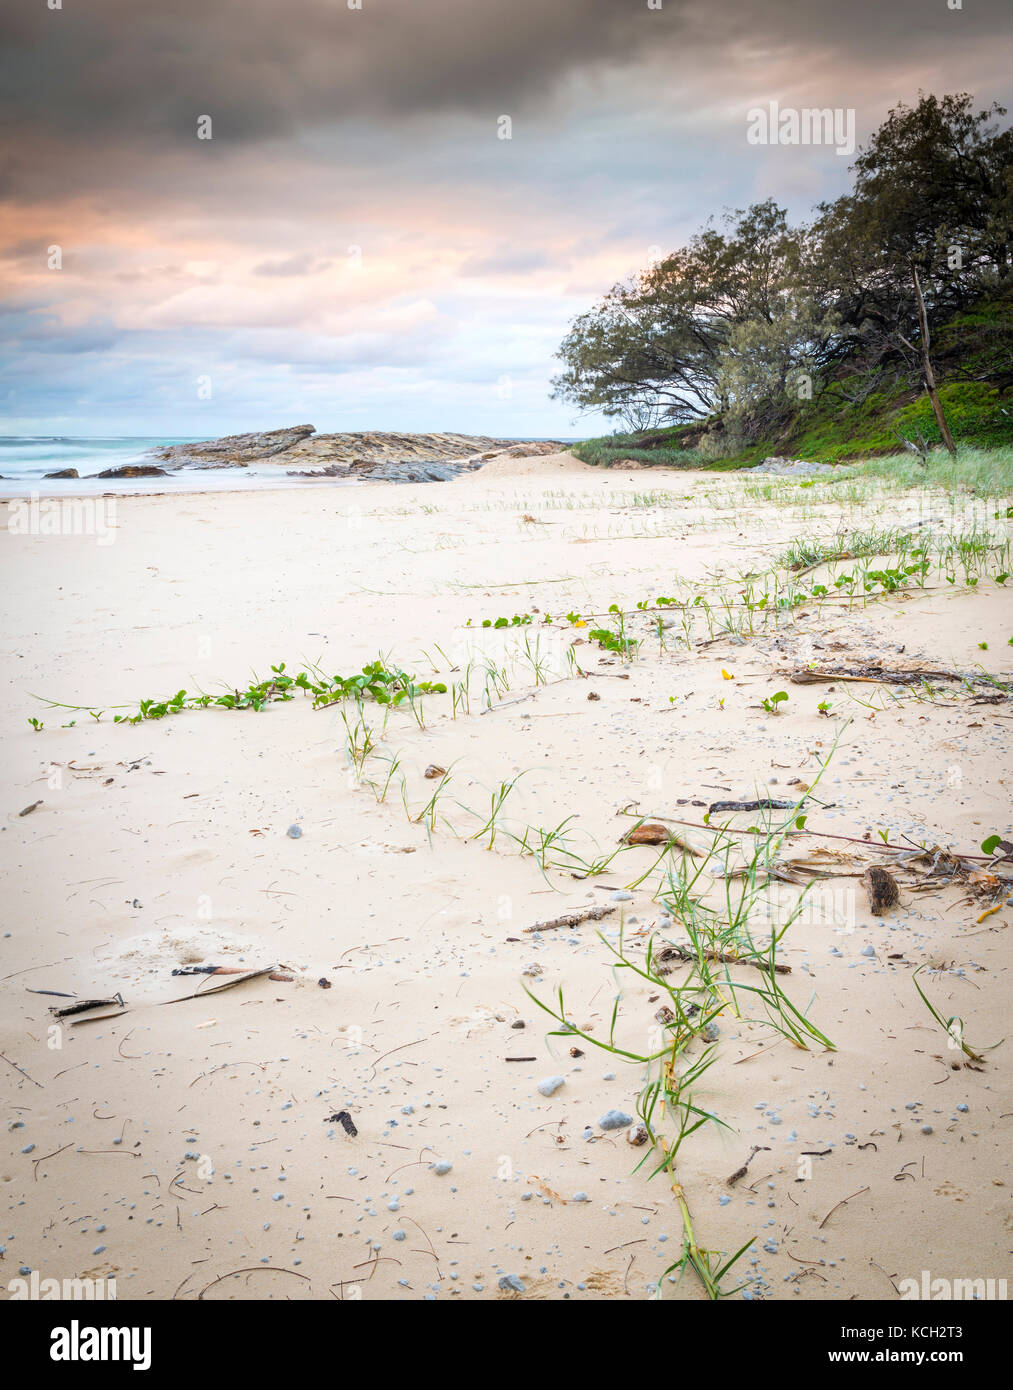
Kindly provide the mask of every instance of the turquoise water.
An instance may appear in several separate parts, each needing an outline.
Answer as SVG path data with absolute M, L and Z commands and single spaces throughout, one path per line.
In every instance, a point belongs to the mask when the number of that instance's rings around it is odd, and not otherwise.
M 146 437 L 0 436 L 0 497 L 26 497 L 35 492 L 47 496 L 77 495 L 109 492 L 127 494 L 173 492 L 208 492 L 295 487 L 353 487 L 363 485 L 357 480 L 327 478 L 309 479 L 290 477 L 279 464 L 264 463 L 236 469 L 172 469 L 166 477 L 131 479 L 96 479 L 94 475 L 107 469 L 132 464 L 160 464 L 145 455 L 155 446 L 187 442 L 201 437 Z M 81 477 L 68 480 L 46 480 L 45 474 L 74 467 Z
M 171 470 L 168 476 L 136 479 L 96 479 L 92 476 L 104 470 L 131 464 L 160 464 L 145 455 L 154 446 L 186 442 L 188 438 L 142 437 L 0 436 L 0 496 L 19 497 L 39 492 L 49 496 L 101 492 L 138 493 L 176 491 L 223 491 L 270 487 L 321 486 L 317 481 L 290 478 L 276 465 L 252 465 L 247 468 L 213 470 L 185 469 Z M 46 480 L 44 474 L 75 467 L 81 477 L 69 480 Z M 342 480 L 327 479 L 332 485 L 347 486 Z
M 147 450 L 164 443 L 181 441 L 169 441 L 158 438 L 87 438 L 56 436 L 23 437 L 0 436 L 0 474 L 6 479 L 18 480 L 41 479 L 45 473 L 75 466 L 82 475 L 125 464 L 139 462 Z

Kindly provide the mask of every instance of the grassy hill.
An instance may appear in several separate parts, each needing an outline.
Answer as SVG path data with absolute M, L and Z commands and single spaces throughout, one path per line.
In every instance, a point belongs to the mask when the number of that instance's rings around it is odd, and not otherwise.
M 717 417 L 671 428 L 585 440 L 573 450 L 585 462 L 606 467 L 629 458 L 644 464 L 719 469 L 748 468 L 771 454 L 834 464 L 894 455 L 903 447 L 897 435 L 914 439 L 918 430 L 930 445 L 942 444 L 929 399 L 919 383 L 894 380 L 886 389 L 873 389 L 860 401 L 862 378 L 843 371 L 809 402 L 803 402 L 793 409 L 771 410 L 764 422 L 723 448 L 722 421 Z M 958 446 L 987 450 L 1013 446 L 1013 298 L 1010 294 L 982 302 L 939 328 L 931 347 L 944 412 Z

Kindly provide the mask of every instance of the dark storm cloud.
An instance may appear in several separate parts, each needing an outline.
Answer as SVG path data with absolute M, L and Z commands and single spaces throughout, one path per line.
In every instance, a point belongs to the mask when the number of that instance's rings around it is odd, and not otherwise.
M 175 0 L 155 5 L 129 0 L 97 0 L 51 12 L 41 3 L 6 20 L 0 76 L 4 105 L 36 129 L 56 128 L 68 136 L 92 132 L 127 139 L 150 135 L 191 140 L 198 114 L 215 116 L 215 137 L 246 140 L 288 134 L 302 126 L 354 118 L 472 108 L 508 110 L 511 103 L 545 91 L 567 69 L 597 62 L 624 62 L 658 41 L 659 27 L 671 33 L 678 25 L 676 0 L 663 17 L 627 0 L 365 0 L 361 11 L 340 0 Z
M 94 0 L 53 11 L 40 2 L 5 19 L 0 76 L 2 109 L 28 132 L 52 132 L 69 141 L 102 136 L 113 142 L 192 141 L 198 115 L 211 114 L 216 139 L 247 141 L 288 135 L 304 127 L 346 120 L 422 115 L 455 109 L 508 113 L 548 98 L 572 71 L 661 58 L 681 65 L 730 45 L 752 45 L 763 56 L 831 48 L 842 62 L 905 65 L 942 46 L 1004 33 L 1003 0 L 977 0 L 965 10 L 950 11 L 943 0 L 860 0 L 846 5 L 837 0 L 757 0 L 696 5 L 690 0 L 663 0 L 662 9 L 649 10 L 645 0 L 362 0 L 362 10 L 348 9 L 346 0 L 178 0 L 155 4 L 133 0 Z

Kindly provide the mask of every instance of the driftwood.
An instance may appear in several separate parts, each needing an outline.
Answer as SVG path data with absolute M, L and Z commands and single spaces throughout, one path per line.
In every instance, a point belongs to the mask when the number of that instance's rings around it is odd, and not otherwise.
M 522 930 L 528 934 L 545 930 L 577 926 L 586 920 L 598 920 L 613 913 L 618 909 L 611 905 L 576 910 L 565 914 L 557 918 L 537 923 Z
M 252 980 L 266 976 L 271 977 L 279 970 L 275 964 L 265 968 L 228 979 L 205 990 L 200 990 L 190 994 L 173 999 L 162 1001 L 163 1005 L 198 998 L 203 998 L 214 993 L 221 992 Z
M 737 811 L 778 810 L 788 810 L 795 809 L 801 799 L 797 801 L 779 800 L 765 798 L 757 800 L 737 801 L 717 801 L 711 804 L 708 809 L 708 814 Z
M 876 665 L 860 667 L 849 667 L 832 669 L 798 668 L 790 672 L 788 678 L 794 683 L 801 684 L 818 683 L 828 681 L 856 681 L 897 684 L 913 684 L 929 678 L 936 679 L 961 680 L 960 676 L 947 671 L 924 669 L 891 669 Z
M 173 976 L 218 975 L 246 975 L 250 972 L 244 967 L 232 967 L 209 965 L 177 968 L 170 971 Z M 270 973 L 267 978 L 279 982 L 292 982 L 293 977 L 280 972 L 275 969 L 275 973 Z M 209 990 L 203 993 L 213 992 Z
M 899 899 L 899 892 L 896 880 L 886 869 L 879 865 L 870 865 L 865 871 L 863 878 L 872 914 L 881 917 L 891 908 L 896 905 Z
M 705 950 L 701 953 L 706 959 L 721 963 L 749 965 L 770 974 L 770 965 L 765 961 L 757 959 L 739 957 L 733 953 Z M 696 963 L 697 956 L 682 946 L 670 946 L 663 949 L 655 958 L 664 961 L 674 960 L 683 963 Z M 786 964 L 775 963 L 773 968 L 776 973 L 785 974 L 792 973 L 792 968 Z M 662 974 L 671 972 L 660 969 L 655 973 Z
M 70 1016 L 100 1007 L 105 1007 L 117 1005 L 122 1009 L 125 1005 L 121 994 L 117 993 L 114 997 L 108 998 L 94 999 L 79 1001 L 71 1005 L 61 1007 L 57 1006 L 50 1006 L 50 1012 L 56 1017 L 61 1018 Z
M 889 668 L 876 664 L 863 666 L 832 668 L 797 668 L 787 673 L 777 673 L 797 684 L 804 684 L 839 681 L 853 681 L 902 685 L 913 685 L 929 679 L 981 684 L 994 686 L 996 680 L 979 672 L 958 672 L 926 668 Z

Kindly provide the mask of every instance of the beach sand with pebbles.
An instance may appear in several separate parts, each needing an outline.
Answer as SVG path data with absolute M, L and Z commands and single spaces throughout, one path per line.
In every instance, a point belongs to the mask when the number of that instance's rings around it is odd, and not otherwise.
M 682 1141 L 675 1167 L 699 1246 L 729 1255 L 754 1242 L 722 1283 L 753 1299 L 899 1299 L 908 1279 L 1002 1278 L 1009 1272 L 1011 1111 L 1009 1031 L 1009 884 L 983 868 L 982 840 L 1010 836 L 1012 704 L 994 687 L 930 677 L 930 689 L 874 678 L 793 683 L 790 671 L 837 668 L 1009 673 L 1013 609 L 997 551 L 973 575 L 931 572 L 867 603 L 832 582 L 857 560 L 795 573 L 795 583 L 829 592 L 769 617 L 793 576 L 779 561 L 790 543 L 875 527 L 961 528 L 947 499 L 859 486 L 653 469 L 599 471 L 565 455 L 500 459 L 446 484 L 116 497 L 108 536 L 0 533 L 5 580 L 0 1050 L 0 1298 L 16 1277 L 115 1279 L 119 1299 L 604 1299 L 704 1299 L 697 1273 L 665 1274 L 682 1257 L 684 1217 L 661 1158 L 599 1123 L 612 1110 L 636 1120 L 646 1055 L 672 1035 L 655 1017 L 693 968 L 674 959 L 660 978 L 616 967 L 618 948 L 644 973 L 649 941 L 687 945 L 686 920 L 659 888 L 663 868 L 698 878 L 694 921 L 726 929 L 747 880 L 715 876 L 740 864 L 739 850 L 705 861 L 671 846 L 617 844 L 640 818 L 660 819 L 701 854 L 715 839 L 703 822 L 715 800 L 803 798 L 804 829 L 781 841 L 777 857 L 841 875 L 817 881 L 779 943 L 777 985 L 799 1014 L 771 1014 L 763 969 L 715 964 L 707 1034 L 687 1041 L 675 1074 L 714 1051 L 693 1089 L 691 1118 L 716 1116 Z M 421 714 L 363 706 L 376 746 L 356 776 L 339 704 L 316 710 L 304 695 L 261 711 L 193 710 L 136 725 L 111 722 L 146 698 L 243 686 L 278 663 L 350 675 L 378 654 L 449 692 L 424 696 Z M 860 876 L 867 864 L 896 861 L 880 835 L 907 849 L 921 842 L 979 860 L 925 860 L 895 868 L 900 903 L 873 917 Z M 761 945 L 803 887 L 759 874 L 748 930 Z M 633 661 L 589 638 L 615 603 L 639 646 Z M 173 975 L 195 964 L 277 972 L 207 993 L 242 976 Z M 56 1021 L 50 1008 L 119 995 L 120 1005 Z M 638 601 L 699 595 L 711 606 L 638 611 Z M 962 510 L 1003 540 L 1008 523 L 968 499 Z M 600 906 L 606 916 L 532 933 L 532 925 Z M 525 986 L 581 1032 L 557 1037 Z M 765 812 L 713 813 L 739 831 L 758 827 Z M 669 1144 L 679 1120 L 671 1105 L 651 1121 Z M 449 691 L 471 664 L 470 703 Z M 534 621 L 496 629 L 481 622 L 531 614 Z M 105 713 L 44 707 L 34 696 Z

